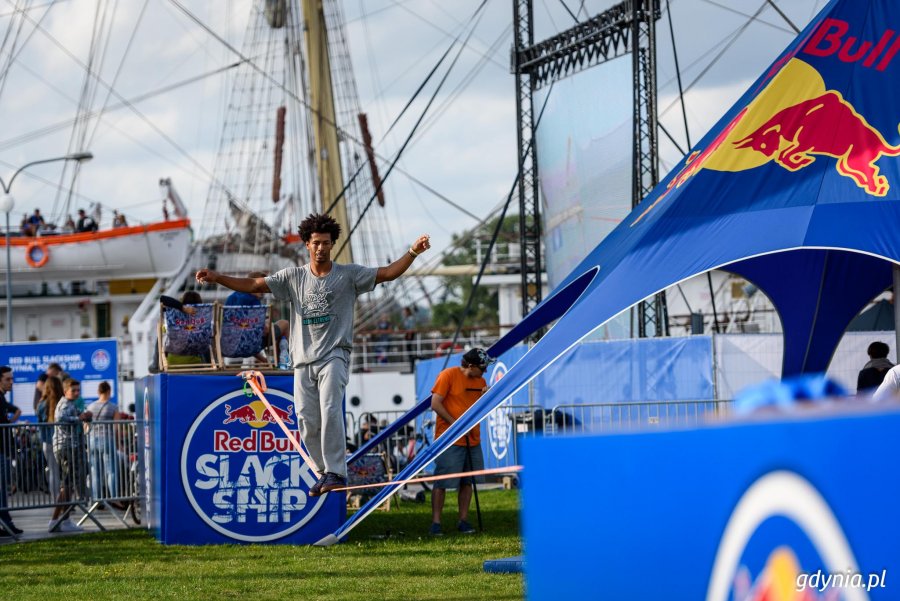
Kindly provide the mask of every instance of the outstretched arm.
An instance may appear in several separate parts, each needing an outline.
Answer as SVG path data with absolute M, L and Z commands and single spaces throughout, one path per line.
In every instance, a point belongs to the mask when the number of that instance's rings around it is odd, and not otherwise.
M 200 283 L 213 283 L 218 284 L 235 291 L 250 293 L 267 293 L 271 291 L 263 278 L 241 278 L 224 275 L 212 270 L 206 269 L 201 269 L 195 274 L 196 281 Z
M 426 234 L 419 237 L 413 244 L 408 251 L 395 261 L 387 266 L 378 268 L 375 283 L 378 284 L 387 281 L 392 281 L 401 276 L 410 267 L 417 256 L 430 248 L 430 243 L 429 236 Z

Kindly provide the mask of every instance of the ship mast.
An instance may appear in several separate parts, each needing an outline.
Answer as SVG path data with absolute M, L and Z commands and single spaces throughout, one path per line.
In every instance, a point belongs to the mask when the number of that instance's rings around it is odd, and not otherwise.
M 308 60 L 308 74 L 310 101 L 310 120 L 312 124 L 316 166 L 322 210 L 327 209 L 343 190 L 343 178 L 340 157 L 330 60 L 328 52 L 328 38 L 322 0 L 302 1 L 304 19 L 306 26 L 305 35 Z M 349 222 L 346 202 L 343 196 L 329 213 L 340 224 L 345 235 L 349 234 L 353 224 Z M 334 258 L 337 262 L 348 263 L 353 261 L 351 246 L 348 242 Z

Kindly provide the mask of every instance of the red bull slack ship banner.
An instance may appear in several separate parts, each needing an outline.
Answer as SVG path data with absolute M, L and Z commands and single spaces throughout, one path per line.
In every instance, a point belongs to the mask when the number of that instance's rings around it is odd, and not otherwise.
M 153 452 L 162 467 L 159 485 L 153 487 L 161 497 L 160 537 L 164 542 L 182 544 L 224 542 L 267 543 L 312 543 L 333 528 L 345 512 L 345 496 L 340 493 L 311 498 L 308 493 L 316 478 L 262 402 L 254 396 L 246 396 L 240 380 L 233 376 L 159 375 L 155 401 L 157 413 L 151 419 L 164 434 Z M 291 430 L 297 428 L 291 376 L 268 377 L 267 397 L 276 413 Z

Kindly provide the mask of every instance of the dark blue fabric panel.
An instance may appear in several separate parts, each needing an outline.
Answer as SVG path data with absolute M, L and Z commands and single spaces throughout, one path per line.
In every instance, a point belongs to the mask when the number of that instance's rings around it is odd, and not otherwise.
M 850 321 L 869 301 L 891 284 L 891 264 L 879 258 L 846 251 L 815 249 L 805 249 L 773 254 L 745 260 L 728 266 L 727 270 L 740 275 L 757 285 L 774 303 L 781 319 L 785 338 L 783 369 L 783 376 L 825 371 L 836 347 Z

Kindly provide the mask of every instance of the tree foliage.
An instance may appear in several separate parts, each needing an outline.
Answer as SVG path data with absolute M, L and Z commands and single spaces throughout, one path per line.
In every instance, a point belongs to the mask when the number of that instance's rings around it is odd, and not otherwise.
M 440 301 L 432 306 L 432 324 L 436 327 L 454 327 L 461 325 L 465 327 L 494 326 L 499 325 L 499 305 L 497 289 L 487 289 L 483 284 L 474 289 L 474 276 L 443 276 L 443 295 Z M 493 218 L 473 232 L 453 235 L 452 240 L 456 250 L 446 256 L 443 262 L 444 266 L 471 265 L 480 267 L 500 218 Z M 495 246 L 495 256 L 509 256 L 509 243 L 518 244 L 518 215 L 509 215 L 504 218 Z M 466 305 L 474 293 L 474 297 L 469 315 L 463 316 Z

